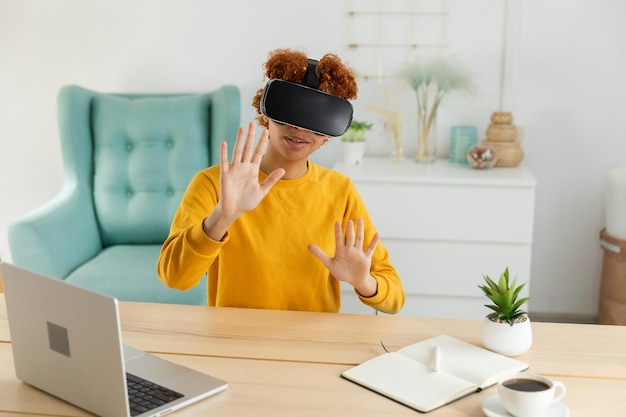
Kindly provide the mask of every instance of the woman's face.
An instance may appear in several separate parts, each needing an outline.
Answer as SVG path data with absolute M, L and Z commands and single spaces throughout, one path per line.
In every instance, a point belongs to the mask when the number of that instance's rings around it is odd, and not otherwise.
M 302 129 L 291 126 L 278 123 L 270 120 L 268 128 L 269 128 L 270 140 L 268 148 L 268 152 L 276 152 L 284 158 L 290 161 L 307 160 L 309 156 L 327 142 L 328 137 L 321 135 Z

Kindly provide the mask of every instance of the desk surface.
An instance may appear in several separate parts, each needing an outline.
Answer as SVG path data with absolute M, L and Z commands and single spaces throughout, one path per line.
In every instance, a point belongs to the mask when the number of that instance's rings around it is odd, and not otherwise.
M 173 414 L 177 416 L 248 416 L 252 415 L 283 416 L 415 416 L 416 412 L 342 379 L 341 372 L 383 352 L 380 340 L 391 350 L 440 334 L 447 334 L 480 346 L 481 321 L 407 317 L 296 312 L 168 305 L 121 302 L 120 313 L 125 343 L 229 381 L 229 388 L 224 392 Z M 530 371 L 563 381 L 568 391 L 563 402 L 570 408 L 572 416 L 618 415 L 626 405 L 626 327 L 592 325 L 533 323 L 534 344 L 529 352 L 518 358 L 530 364 Z M 4 296 L 0 294 L 0 417 L 11 415 L 30 416 L 85 416 L 89 414 L 20 382 L 14 374 Z M 467 397 L 428 414 L 432 416 L 483 416 L 481 402 L 496 391 L 494 386 L 480 393 Z

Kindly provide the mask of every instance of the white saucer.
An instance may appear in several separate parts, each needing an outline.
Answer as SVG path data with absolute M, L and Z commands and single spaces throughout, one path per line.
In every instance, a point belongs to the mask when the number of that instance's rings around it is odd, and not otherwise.
M 500 401 L 498 393 L 491 395 L 484 400 L 482 404 L 482 411 L 489 417 L 511 417 L 511 414 L 508 413 L 503 406 Z M 561 402 L 556 402 L 548 408 L 545 413 L 538 417 L 569 417 L 570 413 L 568 407 Z

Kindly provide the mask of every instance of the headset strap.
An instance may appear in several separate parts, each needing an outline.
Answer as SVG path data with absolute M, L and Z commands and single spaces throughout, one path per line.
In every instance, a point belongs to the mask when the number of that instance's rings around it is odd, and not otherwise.
M 318 89 L 319 85 L 319 81 L 318 77 L 316 73 L 316 69 L 319 61 L 312 59 L 308 59 L 308 63 L 306 75 L 307 79 L 307 86 L 313 88 Z

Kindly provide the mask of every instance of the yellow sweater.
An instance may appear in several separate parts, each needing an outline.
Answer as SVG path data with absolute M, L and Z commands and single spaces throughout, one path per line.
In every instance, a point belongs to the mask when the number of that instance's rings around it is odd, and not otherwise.
M 335 254 L 334 221 L 341 220 L 345 231 L 347 220 L 365 219 L 365 245 L 369 244 L 375 230 L 365 206 L 350 179 L 337 172 L 309 162 L 308 172 L 303 177 L 292 180 L 280 180 L 254 210 L 245 213 L 232 224 L 223 240 L 218 242 L 207 237 L 202 228 L 202 221 L 213 210 L 219 198 L 219 165 L 198 172 L 190 183 L 173 220 L 169 236 L 163 245 L 157 267 L 158 276 L 167 286 L 185 290 L 196 285 L 208 271 L 208 302 L 210 306 L 221 306 L 335 312 L 340 310 L 340 284 L 319 261 L 306 249 L 310 243 L 316 244 L 330 256 Z M 405 296 L 400 279 L 390 261 L 386 248 L 379 242 L 372 259 L 371 274 L 378 282 L 378 293 L 371 297 L 359 297 L 363 303 L 383 312 L 396 313 L 403 307 Z M 260 182 L 267 176 L 260 171 Z

